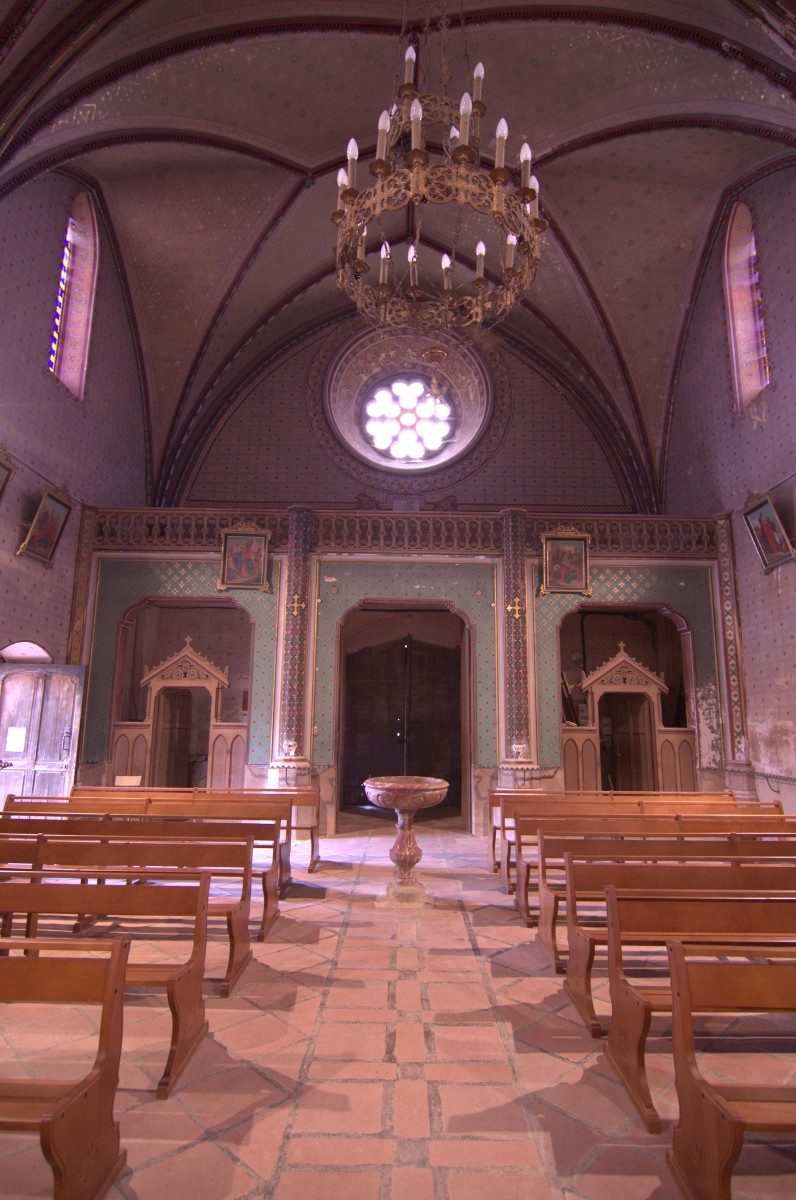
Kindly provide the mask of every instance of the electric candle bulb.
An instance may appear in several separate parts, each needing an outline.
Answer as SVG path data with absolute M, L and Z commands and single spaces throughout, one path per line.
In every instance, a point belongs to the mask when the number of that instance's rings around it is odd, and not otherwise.
M 421 149 L 421 125 L 423 113 L 422 106 L 418 99 L 414 99 L 410 108 L 411 132 L 411 146 L 412 150 Z
M 532 218 L 539 218 L 539 183 L 536 176 L 532 176 L 529 182 L 529 187 L 535 193 L 531 201 L 531 212 L 530 214 Z
M 451 147 L 453 147 L 458 144 L 460 135 L 457 127 L 452 125 L 450 128 L 449 139 Z
M 348 187 L 348 178 L 347 173 L 344 168 L 340 168 L 337 175 L 338 199 L 338 209 L 343 207 L 342 193 Z
M 355 188 L 356 184 L 356 166 L 358 158 L 358 145 L 355 139 L 351 138 L 347 147 L 348 169 L 348 179 L 349 187 Z
M 464 145 L 469 143 L 470 122 L 472 113 L 472 101 L 469 93 L 465 92 L 461 99 L 460 106 L 461 128 L 460 142 Z
M 483 241 L 479 241 L 476 247 L 477 263 L 476 278 L 484 278 L 484 261 L 486 249 Z
M 532 152 L 527 142 L 524 142 L 520 151 L 521 173 L 521 186 L 524 190 L 530 187 Z
M 448 254 L 446 253 L 442 255 L 441 263 L 443 274 L 443 282 L 444 290 L 447 291 L 451 289 L 451 260 Z
M 405 52 L 405 71 L 404 84 L 412 84 L 414 80 L 414 73 L 416 57 L 416 52 L 413 46 L 410 45 Z
M 473 100 L 480 101 L 482 96 L 482 87 L 484 76 L 484 68 L 483 63 L 478 62 L 473 72 L 474 84 Z
M 514 233 L 509 233 L 507 239 L 505 265 L 508 270 L 514 267 L 515 248 L 517 243 L 517 237 Z
M 505 164 L 505 146 L 508 135 L 508 128 L 506 120 L 501 118 L 497 125 L 496 134 L 496 145 L 495 168 L 504 168 Z
M 386 284 L 388 280 L 389 265 L 390 257 L 390 248 L 388 242 L 383 242 L 380 251 L 380 273 L 379 284 Z
M 390 128 L 390 118 L 387 110 L 383 110 L 379 118 L 376 155 L 377 159 L 384 159 L 386 154 L 387 135 Z
M 408 252 L 408 258 L 410 270 L 410 285 L 416 287 L 418 283 L 418 270 L 416 249 L 414 245 L 410 245 Z

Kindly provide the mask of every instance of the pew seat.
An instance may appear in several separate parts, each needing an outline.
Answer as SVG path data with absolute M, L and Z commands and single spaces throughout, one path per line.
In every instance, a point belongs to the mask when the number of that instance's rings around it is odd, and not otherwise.
M 14 1004 L 16 1021 L 26 1005 L 67 1004 L 95 1005 L 100 1007 L 96 1053 L 88 1071 L 71 1078 L 35 1078 L 26 1073 L 0 1079 L 0 1131 L 38 1133 L 44 1156 L 53 1173 L 54 1200 L 99 1200 L 115 1180 L 126 1163 L 126 1151 L 121 1147 L 118 1121 L 114 1121 L 114 1103 L 118 1085 L 122 1035 L 124 982 L 131 939 L 119 937 L 102 942 L 0 938 L 0 1004 Z

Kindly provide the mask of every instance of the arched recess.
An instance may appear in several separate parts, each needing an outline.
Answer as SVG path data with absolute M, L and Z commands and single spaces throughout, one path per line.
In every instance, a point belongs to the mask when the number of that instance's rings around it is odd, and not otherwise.
M 120 777 L 136 778 L 143 785 L 244 787 L 248 740 L 248 715 L 251 680 L 252 624 L 250 615 L 229 597 L 196 601 L 152 596 L 133 606 L 125 615 L 118 629 L 114 678 L 108 783 Z
M 338 763 L 338 811 L 378 817 L 384 814 L 368 803 L 361 784 L 371 775 L 430 775 L 447 779 L 450 786 L 444 804 L 428 811 L 427 818 L 460 817 L 469 828 L 470 762 L 472 752 L 470 678 L 470 631 L 465 617 L 448 606 L 365 602 L 345 615 L 339 626 L 337 759 Z
M 696 769 L 697 755 L 693 656 L 690 631 L 685 620 L 666 606 L 605 606 L 584 604 L 564 618 L 559 629 L 562 701 L 562 760 L 566 790 L 642 790 L 691 791 L 697 787 Z

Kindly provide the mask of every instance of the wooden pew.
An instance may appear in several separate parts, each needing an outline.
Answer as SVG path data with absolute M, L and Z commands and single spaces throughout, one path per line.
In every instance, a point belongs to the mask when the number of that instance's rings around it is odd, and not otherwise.
M 45 835 L 39 838 L 32 868 L 58 875 L 63 869 L 81 868 L 81 876 L 92 877 L 116 868 L 146 871 L 150 869 L 199 872 L 208 871 L 212 880 L 237 881 L 241 887 L 237 897 L 209 896 L 208 917 L 219 917 L 225 920 L 229 942 L 229 953 L 226 971 L 220 985 L 220 996 L 228 997 L 253 956 L 249 934 L 253 845 L 252 839 L 221 841 L 207 839 L 188 841 L 173 838 L 158 841 L 119 835 L 106 836 L 103 832 L 101 841 L 81 838 Z M 28 935 L 35 936 L 36 916 L 29 922 Z
M 662 893 L 678 891 L 688 894 L 699 892 L 730 892 L 774 896 L 796 892 L 796 864 L 741 862 L 720 865 L 699 863 L 629 863 L 582 860 L 566 854 L 566 893 L 568 953 L 564 991 L 594 1037 L 602 1037 L 603 1030 L 593 1004 L 591 982 L 596 947 L 607 947 L 607 923 L 604 894 L 607 887 L 613 885 L 619 890 L 642 890 Z M 588 917 L 584 918 L 584 903 L 589 906 Z
M 221 806 L 230 803 L 245 803 L 269 800 L 288 801 L 292 807 L 291 827 L 293 831 L 307 834 L 310 841 L 310 860 L 307 871 L 314 874 L 320 862 L 319 837 L 320 799 L 319 789 L 313 787 L 271 788 L 262 789 L 164 788 L 149 787 L 123 788 L 104 786 L 74 785 L 70 799 L 100 801 L 104 798 L 118 798 L 147 796 L 154 802 L 202 801 Z M 214 812 L 210 815 L 226 818 L 226 812 Z
M 104 918 L 110 912 L 114 918 L 161 920 L 171 926 L 178 921 L 191 935 L 190 953 L 168 960 L 166 955 L 153 962 L 128 961 L 125 978 L 126 988 L 165 989 L 172 1018 L 172 1033 L 166 1064 L 156 1090 L 157 1097 L 165 1099 L 208 1030 L 202 987 L 206 957 L 209 875 L 184 873 L 176 884 L 172 873 L 161 873 L 161 883 L 156 882 L 159 873 L 148 870 L 146 883 L 140 883 L 140 872 L 117 869 L 105 876 L 102 884 L 57 880 L 43 872 L 16 872 L 14 880 L 0 881 L 0 912 L 72 917 L 77 913 Z M 134 880 L 137 886 L 125 886 Z
M 782 815 L 781 802 L 749 803 L 722 795 L 699 793 L 614 793 L 607 798 L 567 799 L 565 793 L 563 800 L 533 793 L 521 793 L 501 800 L 501 841 L 500 872 L 503 883 L 509 893 L 513 890 L 512 876 L 516 849 L 518 821 L 522 818 L 551 817 L 643 815 L 648 816 L 709 816 L 727 813 L 734 815 Z M 525 829 L 530 828 L 526 819 Z
M 789 862 L 796 863 L 796 839 L 768 840 L 759 843 L 738 845 L 734 834 L 729 832 L 710 834 L 652 834 L 602 835 L 552 834 L 539 830 L 538 939 L 558 974 L 563 970 L 557 943 L 557 931 L 561 908 L 566 896 L 565 856 L 568 852 L 578 859 L 598 859 L 627 862 L 688 861 L 717 863 L 743 860 Z M 518 885 L 517 904 L 522 914 L 522 894 Z M 527 906 L 524 914 L 527 925 L 533 920 Z
M 270 860 L 262 871 L 263 913 L 258 939 L 262 942 L 278 914 L 278 899 L 292 881 L 289 855 L 290 843 L 285 834 L 286 823 L 290 821 L 290 805 L 283 802 L 273 804 L 267 818 L 217 820 L 193 815 L 183 816 L 173 813 L 161 817 L 121 811 L 110 813 L 85 813 L 68 805 L 15 802 L 0 813 L 0 834 L 15 831 L 24 827 L 36 832 L 48 833 L 65 830 L 67 822 L 72 833 L 84 836 L 93 836 L 110 830 L 110 823 L 115 822 L 119 831 L 156 839 L 166 838 L 226 840 L 252 837 L 257 852 L 263 851 Z
M 118 1084 L 122 1034 L 124 980 L 131 939 L 115 938 L 102 943 L 37 940 L 35 957 L 29 953 L 34 944 L 25 939 L 0 939 L 0 1003 L 13 1003 L 18 1014 L 24 1004 L 61 1003 L 95 1004 L 100 1006 L 97 1052 L 89 1071 L 73 1079 L 31 1078 L 26 1074 L 0 1080 L 0 1131 L 38 1133 L 44 1157 L 53 1171 L 55 1200 L 100 1200 L 125 1165 L 127 1152 L 120 1147 L 119 1125 L 114 1119 L 114 1103 Z
M 667 1161 L 672 1174 L 685 1195 L 696 1200 L 730 1200 L 732 1171 L 742 1149 L 745 1132 L 796 1133 L 796 1086 L 779 1087 L 758 1083 L 741 1085 L 709 1081 L 700 1068 L 695 1049 L 693 1019 L 694 1011 L 771 1012 L 796 1013 L 796 961 L 747 962 L 721 961 L 722 947 L 714 947 L 716 958 L 708 962 L 694 960 L 691 950 L 673 941 L 669 945 L 673 1003 L 672 1030 L 676 1087 L 680 1111 Z
M 609 885 L 606 889 L 608 969 L 612 1010 L 605 1055 L 637 1108 L 649 1132 L 660 1132 L 660 1119 L 652 1099 L 645 1063 L 645 1047 L 653 1014 L 671 1013 L 672 999 L 665 945 L 674 938 L 705 944 L 715 941 L 734 944 L 736 953 L 745 952 L 752 943 L 767 954 L 786 947 L 796 957 L 796 896 L 774 898 L 734 894 L 689 896 L 621 890 Z M 629 971 L 630 954 L 636 956 L 643 947 L 643 978 L 634 978 Z
M 552 817 L 518 816 L 516 823 L 516 875 L 515 902 L 527 923 L 531 918 L 530 903 L 538 881 L 538 838 L 540 830 L 554 834 L 629 836 L 674 836 L 705 837 L 748 834 L 764 838 L 796 836 L 796 816 L 766 811 L 758 813 L 741 810 L 734 812 L 647 814 L 629 812 L 602 815 L 591 813 Z
M 503 854 L 503 844 L 507 837 L 511 842 L 513 823 L 511 813 L 523 810 L 532 815 L 537 812 L 541 815 L 552 810 L 552 815 L 589 806 L 615 803 L 626 806 L 659 799 L 678 802 L 679 809 L 684 809 L 694 803 L 727 806 L 739 804 L 746 805 L 751 802 L 739 800 L 733 791 L 711 793 L 695 792 L 585 791 L 550 792 L 539 790 L 490 789 L 488 801 L 489 834 L 488 853 L 491 868 L 496 873 L 502 868 L 498 851 L 498 841 Z M 781 804 L 774 802 L 778 811 L 782 811 Z

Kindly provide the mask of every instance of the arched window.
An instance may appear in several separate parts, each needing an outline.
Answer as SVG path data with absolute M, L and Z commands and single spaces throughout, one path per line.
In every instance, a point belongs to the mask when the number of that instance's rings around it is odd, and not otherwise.
M 67 224 L 55 309 L 48 367 L 74 395 L 81 399 L 83 394 L 93 313 L 98 261 L 98 239 L 95 212 L 91 197 L 86 193 L 80 193 L 75 198 Z
M 744 203 L 736 203 L 731 214 L 727 231 L 724 260 L 724 286 L 730 350 L 732 362 L 737 410 L 742 415 L 769 384 L 769 369 L 759 279 L 756 244 L 751 212 Z

